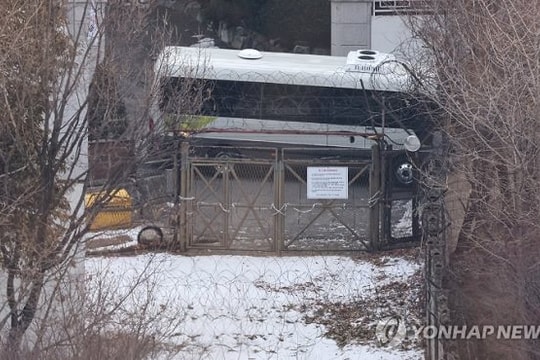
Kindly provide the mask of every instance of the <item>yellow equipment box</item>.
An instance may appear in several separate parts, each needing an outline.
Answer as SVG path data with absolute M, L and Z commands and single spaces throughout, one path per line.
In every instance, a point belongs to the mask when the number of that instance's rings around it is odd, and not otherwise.
M 132 223 L 132 200 L 128 192 L 124 189 L 119 189 L 107 202 L 103 204 L 101 210 L 96 214 L 91 223 L 89 228 L 91 231 L 124 227 L 129 227 Z M 96 201 L 101 196 L 105 195 L 101 192 L 90 192 L 85 195 L 85 207 L 88 209 L 92 208 Z

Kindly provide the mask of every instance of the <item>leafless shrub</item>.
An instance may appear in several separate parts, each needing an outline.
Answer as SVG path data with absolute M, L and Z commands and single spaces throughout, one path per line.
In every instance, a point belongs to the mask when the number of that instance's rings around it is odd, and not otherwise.
M 169 358 L 179 353 L 183 348 L 182 344 L 170 343 L 181 331 L 185 316 L 184 309 L 174 306 L 174 298 L 162 295 L 159 290 L 161 275 L 159 271 L 159 265 L 151 258 L 145 263 L 143 268 L 128 270 L 124 277 L 116 277 L 108 267 L 90 269 L 88 274 L 79 278 L 68 276 L 62 277 L 63 283 L 54 291 L 44 290 L 43 296 L 49 305 L 47 317 L 36 316 L 37 326 L 31 326 L 29 330 L 34 336 L 30 344 L 24 342 L 19 352 L 4 350 L 2 358 L 15 359 L 130 359 Z
M 87 334 L 91 344 L 108 334 L 85 323 L 100 315 L 78 310 L 87 302 L 67 301 L 69 297 L 80 296 L 83 301 L 93 290 L 76 283 L 84 283 L 82 261 L 85 234 L 93 217 L 128 179 L 151 152 L 154 139 L 148 132 L 148 115 L 158 84 L 153 81 L 150 57 L 141 58 L 146 50 L 136 46 L 146 35 L 152 39 L 146 43 L 151 48 L 162 46 L 166 35 L 156 36 L 159 27 L 148 28 L 148 17 L 152 9 L 152 2 L 144 6 L 126 6 L 122 1 L 111 1 L 106 5 L 101 3 L 95 8 L 92 1 L 75 5 L 66 1 L 37 1 L 7 0 L 1 2 L 0 41 L 0 175 L 0 258 L 1 270 L 0 341 L 4 358 L 46 358 L 53 350 L 70 358 L 77 357 L 82 348 L 76 344 Z M 105 178 L 97 190 L 103 195 L 96 197 L 92 207 L 85 209 L 84 192 L 88 188 L 87 144 L 89 121 L 94 135 L 99 136 L 116 121 L 128 119 L 128 126 L 116 135 L 128 144 L 130 157 Z M 148 318 L 135 317 L 136 311 L 120 313 L 133 321 L 122 329 L 110 329 L 122 341 L 140 340 L 143 349 L 149 344 L 147 334 L 136 327 L 150 326 Z M 95 81 L 90 96 L 87 89 L 97 64 L 102 77 Z M 104 46 L 105 34 L 122 36 L 116 43 Z M 136 96 L 137 108 L 124 106 Z M 140 59 L 136 66 L 126 59 Z M 94 306 L 100 309 L 105 303 L 97 301 Z M 125 117 L 121 110 L 123 106 L 130 115 Z M 61 339 L 61 346 L 50 347 Z
M 503 323 L 522 324 L 538 318 L 538 275 L 538 259 L 537 235 L 539 231 L 538 215 L 540 200 L 539 177 L 540 144 L 538 95 L 540 88 L 540 66 L 538 59 L 539 25 L 535 15 L 539 9 L 538 4 L 520 0 L 511 2 L 477 1 L 443 1 L 425 1 L 430 15 L 409 18 L 411 27 L 424 46 L 416 52 L 421 59 L 430 59 L 422 63 L 425 71 L 422 79 L 433 90 L 431 94 L 441 110 L 438 118 L 450 141 L 450 193 L 459 193 L 452 197 L 463 204 L 446 204 L 451 210 L 450 216 L 456 222 L 463 221 L 456 255 L 452 258 L 451 267 L 454 272 L 453 297 L 455 319 L 469 323 Z M 504 343 L 493 344 L 488 341 L 461 346 L 460 353 L 464 358 L 532 358 L 539 354 L 532 344 Z

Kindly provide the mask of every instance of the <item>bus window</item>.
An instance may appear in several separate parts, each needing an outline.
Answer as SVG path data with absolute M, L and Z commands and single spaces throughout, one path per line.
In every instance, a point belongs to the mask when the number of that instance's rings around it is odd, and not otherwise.
M 259 60 L 246 60 L 239 57 L 236 51 L 221 49 L 206 49 L 207 53 L 201 54 L 201 50 L 189 48 L 173 47 L 166 49 L 156 67 L 156 74 L 163 83 L 156 119 L 168 119 L 172 113 L 176 119 L 182 119 L 182 115 L 199 115 L 203 116 L 301 122 L 355 126 L 393 127 L 412 130 L 419 134 L 429 133 L 427 114 L 432 111 L 426 103 L 408 92 L 406 77 L 394 72 L 348 70 L 349 58 L 309 55 L 267 53 Z M 190 64 L 192 60 L 203 61 L 206 68 L 199 73 L 184 64 Z

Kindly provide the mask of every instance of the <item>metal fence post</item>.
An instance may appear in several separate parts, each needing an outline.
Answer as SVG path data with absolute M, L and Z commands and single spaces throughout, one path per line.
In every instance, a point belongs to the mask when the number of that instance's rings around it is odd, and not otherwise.
M 423 179 L 425 203 L 422 218 L 423 241 L 425 254 L 426 300 L 426 325 L 438 327 L 447 323 L 449 315 L 447 299 L 447 291 L 443 285 L 443 280 L 447 267 L 446 240 L 447 219 L 445 217 L 445 207 L 444 198 L 447 164 L 445 163 L 446 153 L 444 147 L 444 140 L 440 132 L 434 132 L 434 147 Z M 426 353 L 426 359 L 433 360 L 440 360 L 446 358 L 444 343 L 442 339 L 433 338 L 427 340 Z
M 371 249 L 377 251 L 380 247 L 380 201 L 382 188 L 381 187 L 381 172 L 382 168 L 381 163 L 381 151 L 378 143 L 372 146 L 372 159 L 370 171 L 369 186 L 369 198 L 368 202 L 369 208 L 369 234 Z

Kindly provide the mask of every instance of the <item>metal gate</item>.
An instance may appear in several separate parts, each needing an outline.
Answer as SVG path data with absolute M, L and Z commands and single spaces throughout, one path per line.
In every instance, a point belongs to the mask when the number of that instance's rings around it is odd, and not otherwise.
M 255 160 L 235 156 L 238 152 L 218 152 L 219 148 L 200 147 L 196 148 L 192 147 L 190 153 L 195 154 L 188 157 L 184 168 L 186 181 L 181 187 L 185 216 L 185 230 L 186 244 L 188 248 L 210 248 L 240 250 L 255 250 L 276 251 L 275 217 L 274 202 L 276 182 L 275 161 L 277 149 L 261 149 L 268 157 Z M 205 157 L 210 153 L 218 156 Z M 248 149 L 253 152 L 258 149 Z
M 236 148 L 195 146 L 184 144 L 182 151 L 180 186 L 180 215 L 179 238 L 186 249 L 218 249 L 240 251 L 341 251 L 377 249 L 402 239 L 403 219 L 410 218 L 407 227 L 415 231 L 414 216 L 410 216 L 409 206 L 414 206 L 414 192 L 409 189 L 402 191 L 400 197 L 385 195 L 392 186 L 388 168 L 380 160 L 384 157 L 376 146 L 372 152 L 349 149 L 321 148 Z M 342 186 L 346 187 L 346 196 L 326 198 L 313 193 L 313 183 L 307 172 L 315 170 L 338 170 L 341 175 Z

